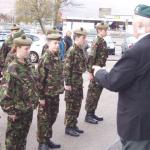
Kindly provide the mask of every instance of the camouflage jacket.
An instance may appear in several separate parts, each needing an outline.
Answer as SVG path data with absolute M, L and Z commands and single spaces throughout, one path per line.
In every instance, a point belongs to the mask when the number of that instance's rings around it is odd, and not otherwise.
M 106 48 L 106 43 L 102 37 L 101 39 L 98 35 L 95 40 L 94 40 L 90 49 L 90 52 L 88 61 L 88 65 L 87 67 L 89 72 L 92 73 L 92 67 L 93 65 L 97 65 L 101 67 L 105 66 L 106 65 L 106 61 L 108 56 L 108 50 Z
M 8 45 L 4 42 L 2 45 L 1 49 L 0 50 L 0 67 L 3 69 L 5 61 L 6 58 L 8 53 L 10 52 L 11 48 L 12 47 L 8 47 Z
M 25 31 L 21 30 L 17 32 L 12 36 L 11 34 L 8 38 L 7 40 L 6 38 L 6 40 L 3 44 L 0 51 L 0 67 L 4 68 L 2 67 L 4 67 L 5 60 L 7 56 L 7 55 L 10 51 L 13 45 L 13 41 L 14 39 L 19 37 L 23 35 L 25 33 L 23 32 Z
M 79 48 L 75 43 L 67 52 L 65 59 L 64 66 L 64 70 L 65 84 L 68 85 L 73 86 L 71 87 L 77 86 L 81 86 L 83 82 L 82 75 L 86 70 L 86 59 L 84 54 L 83 49 Z
M 13 40 L 16 38 L 21 37 L 24 33 L 24 31 L 22 30 L 20 30 L 17 32 L 12 36 L 11 34 L 5 42 L 8 46 L 8 47 L 12 47 L 13 43 Z
M 5 60 L 3 71 L 3 72 L 7 70 L 8 65 L 14 60 L 16 56 L 15 57 L 15 52 L 14 54 L 11 50 L 7 55 L 6 59 Z
M 38 91 L 36 87 L 36 84 L 31 66 L 29 64 L 25 63 L 26 64 L 21 63 L 15 58 L 9 65 L 7 70 L 4 74 L 4 79 L 6 82 L 4 94 L 4 96 L 2 99 L 0 104 L 1 104 L 2 109 L 10 115 L 13 114 L 18 115 L 22 113 L 26 112 L 35 108 L 37 105 L 39 97 L 38 96 Z
M 58 53 L 54 54 L 46 50 L 39 63 L 38 68 L 38 77 L 39 89 L 40 99 L 45 99 L 45 96 L 55 96 L 60 94 L 63 93 L 64 89 L 63 71 L 63 68 L 62 63 L 59 57 Z

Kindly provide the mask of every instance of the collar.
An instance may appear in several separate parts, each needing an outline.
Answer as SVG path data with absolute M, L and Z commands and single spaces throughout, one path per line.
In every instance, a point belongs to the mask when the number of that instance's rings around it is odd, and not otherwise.
M 78 51 L 78 49 L 81 50 L 82 49 L 81 46 L 80 46 L 75 43 L 74 44 L 75 47 Z
M 144 38 L 145 37 L 150 34 L 150 31 L 149 33 L 145 33 L 145 34 L 139 36 L 137 40 L 137 42 Z

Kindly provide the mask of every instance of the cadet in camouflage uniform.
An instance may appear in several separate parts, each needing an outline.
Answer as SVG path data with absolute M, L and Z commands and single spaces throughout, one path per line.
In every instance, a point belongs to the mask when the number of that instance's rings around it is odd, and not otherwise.
M 3 72 L 3 69 L 5 65 L 6 67 L 5 63 L 6 59 L 9 52 L 12 53 L 10 52 L 13 46 L 13 41 L 15 38 L 22 37 L 20 36 L 24 34 L 23 30 L 20 30 L 20 27 L 15 24 L 14 24 L 11 29 L 11 33 L 10 35 L 3 44 L 0 52 L 0 77 L 1 75 L 2 77 L 1 72 Z M 9 59 L 8 57 L 9 61 L 11 59 L 12 61 L 13 57 Z M 9 55 L 10 58 L 12 55 Z M 6 63 L 7 65 L 8 63 L 8 62 Z
M 4 76 L 6 83 L 5 91 L 3 99 L 1 101 L 1 106 L 4 112 L 8 113 L 8 118 L 6 136 L 5 145 L 6 143 L 6 150 L 25 150 L 26 148 L 26 141 L 28 132 L 32 121 L 33 109 L 36 108 L 39 99 L 37 94 L 38 90 L 36 88 L 36 83 L 30 65 L 27 64 L 25 60 L 28 56 L 29 55 L 29 51 L 32 41 L 32 40 L 28 38 L 27 39 L 25 35 L 23 36 L 14 40 L 14 44 L 16 47 L 16 56 L 15 58 L 9 65 L 6 72 L 5 71 Z
M 86 39 L 87 32 L 82 28 L 81 28 L 74 31 L 74 36 L 75 40 L 74 44 L 67 52 L 64 64 L 64 68 L 65 84 L 65 99 L 66 103 L 65 122 L 66 127 L 65 132 L 66 134 L 77 137 L 77 136 L 81 135 L 78 133 L 83 133 L 83 130 L 80 130 L 77 126 L 77 119 L 79 115 L 80 110 L 83 97 L 83 82 L 82 75 L 86 70 L 86 59 L 82 48 L 85 43 Z
M 58 33 L 50 33 L 52 34 L 48 34 L 47 39 L 48 49 L 46 50 L 39 63 L 38 69 L 39 79 L 39 92 L 40 96 L 38 112 L 38 134 L 39 150 L 47 150 L 50 148 L 59 148 L 62 146 L 58 144 L 56 144 L 49 139 L 52 138 L 52 127 L 54 123 L 56 120 L 59 109 L 59 94 L 62 94 L 64 90 L 64 86 L 63 73 L 63 67 L 61 61 L 59 57 L 59 43 L 61 35 Z
M 97 65 L 101 67 L 103 67 L 105 66 L 108 55 L 108 52 L 106 48 L 106 43 L 103 38 L 104 37 L 108 34 L 107 33 L 108 26 L 102 22 L 103 23 L 99 23 L 96 27 L 97 32 L 97 36 L 90 49 L 89 59 L 88 62 L 88 68 L 90 83 L 88 89 L 87 95 L 85 108 L 87 112 L 85 119 L 85 121 L 89 123 L 96 124 L 99 122 L 97 121 L 103 121 L 103 118 L 101 117 L 96 116 L 95 113 L 96 107 L 97 109 L 98 101 L 99 99 L 103 88 L 95 82 L 94 78 L 93 77 L 93 72 L 92 67 L 93 65 Z
M 59 32 L 55 29 L 57 28 L 51 28 L 53 29 L 49 29 L 46 33 L 46 36 L 48 36 L 53 33 L 57 33 Z M 48 48 L 48 43 L 46 43 L 43 47 L 42 51 L 42 55 L 45 53 Z M 48 42 L 48 41 L 47 40 L 47 42 Z

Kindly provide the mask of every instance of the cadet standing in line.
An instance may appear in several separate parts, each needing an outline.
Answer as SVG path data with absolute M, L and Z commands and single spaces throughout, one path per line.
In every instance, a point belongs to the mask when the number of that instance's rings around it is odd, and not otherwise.
M 64 90 L 64 86 L 63 73 L 63 67 L 61 61 L 59 57 L 59 43 L 61 36 L 60 34 L 55 32 L 47 35 L 47 39 L 48 49 L 46 50 L 39 63 L 38 69 L 39 79 L 39 92 L 40 96 L 38 112 L 38 134 L 39 150 L 47 150 L 50 148 L 59 148 L 62 146 L 60 145 L 55 143 L 51 141 L 52 135 L 52 127 L 54 123 L 56 120 L 59 109 L 59 94 L 62 94 Z
M 9 53 L 13 46 L 13 40 L 16 38 L 22 37 L 20 36 L 24 34 L 23 30 L 20 30 L 20 27 L 18 25 L 14 24 L 11 29 L 11 33 L 9 37 L 8 36 L 8 40 L 7 38 L 5 42 L 4 40 L 4 42 L 1 49 L 0 54 L 0 73 L 4 70 L 3 69 L 5 65 L 5 61 L 7 57 L 8 53 Z M 0 78 L 2 75 L 0 74 Z
M 55 29 L 57 28 L 53 28 L 48 30 L 47 29 L 46 36 L 48 36 L 53 33 L 57 33 L 59 32 Z M 45 53 L 48 48 L 48 40 L 47 42 L 43 47 L 42 51 L 42 55 Z
M 26 148 L 26 140 L 29 129 L 32 121 L 33 109 L 36 108 L 38 101 L 38 97 L 37 92 L 35 85 L 36 84 L 30 65 L 27 64 L 25 59 L 27 58 L 29 54 L 29 50 L 32 42 L 32 40 L 23 35 L 23 36 L 14 40 L 14 44 L 16 48 L 16 57 L 8 66 L 7 70 L 4 74 L 4 77 L 7 85 L 5 91 L 3 99 L 1 101 L 1 106 L 4 112 L 8 113 L 8 118 L 6 136 L 5 145 L 6 143 L 6 150 L 25 150 Z
M 87 68 L 89 73 L 90 85 L 89 83 L 87 95 L 85 108 L 87 113 L 86 112 L 85 121 L 86 122 L 93 124 L 97 124 L 99 120 L 100 121 L 103 121 L 103 118 L 101 117 L 96 116 L 95 113 L 96 107 L 97 109 L 98 101 L 99 99 L 103 88 L 100 85 L 96 84 L 95 80 L 93 78 L 93 72 L 92 67 L 93 65 L 97 65 L 101 67 L 103 67 L 105 66 L 108 55 L 108 52 L 106 48 L 106 43 L 103 38 L 107 35 L 107 31 L 108 27 L 104 22 L 97 24 L 96 28 L 97 32 L 97 36 L 90 49 L 91 51 L 89 55 L 88 66 Z
M 75 41 L 74 44 L 67 52 L 64 64 L 64 68 L 65 84 L 65 97 L 66 105 L 65 120 L 66 130 L 65 128 L 65 133 L 72 136 L 79 136 L 79 133 L 83 133 L 83 130 L 80 130 L 77 125 L 77 119 L 79 115 L 80 110 L 83 97 L 83 82 L 82 75 L 86 70 L 86 59 L 82 48 L 85 43 L 86 39 L 87 31 L 82 28 L 81 28 L 74 31 L 74 37 Z

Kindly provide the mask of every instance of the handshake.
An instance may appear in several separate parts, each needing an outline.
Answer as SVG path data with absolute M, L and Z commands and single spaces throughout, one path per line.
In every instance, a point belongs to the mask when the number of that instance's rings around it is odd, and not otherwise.
M 104 67 L 102 67 L 95 65 L 92 66 L 93 72 L 91 73 L 89 73 L 89 80 L 93 80 L 95 75 L 96 75 L 97 71 L 102 70 L 106 70 L 106 68 Z
M 100 70 L 101 69 L 107 70 L 106 69 L 106 67 L 102 67 L 95 65 L 93 65 L 92 68 L 94 70 L 93 74 L 95 77 L 96 72 Z

